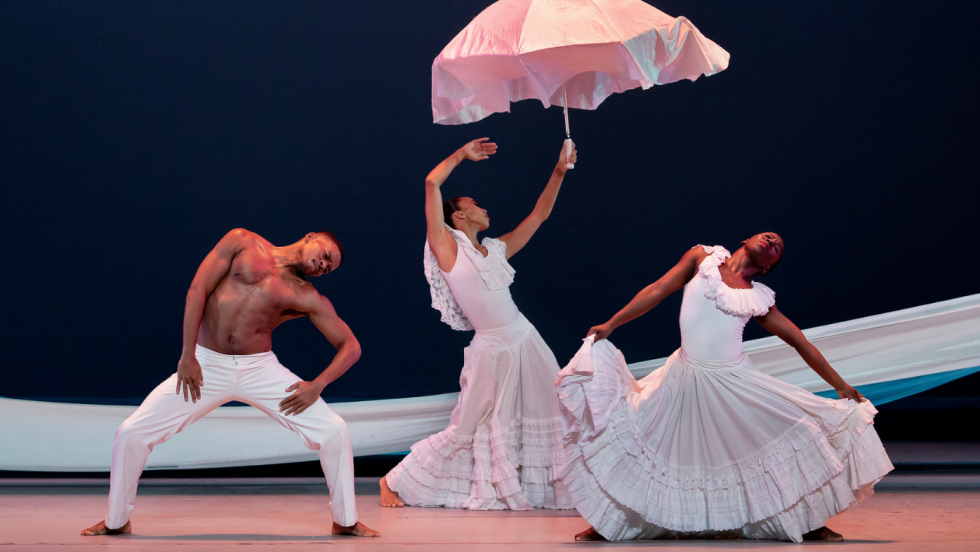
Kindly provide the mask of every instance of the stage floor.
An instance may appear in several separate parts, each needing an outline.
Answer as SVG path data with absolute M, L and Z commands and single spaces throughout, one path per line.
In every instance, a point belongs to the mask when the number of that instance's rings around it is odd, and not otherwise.
M 104 513 L 107 487 L 103 480 L 0 480 L 0 550 L 44 551 L 48 550 L 165 551 L 243 551 L 242 545 L 266 548 L 287 546 L 289 550 L 373 551 L 476 552 L 507 550 L 511 552 L 594 549 L 649 550 L 659 546 L 689 550 L 775 550 L 797 546 L 785 543 L 731 540 L 653 541 L 621 543 L 574 543 L 572 536 L 587 526 L 575 511 L 487 512 L 416 508 L 382 509 L 378 503 L 377 478 L 359 478 L 357 486 L 360 520 L 383 533 L 380 538 L 368 539 L 330 536 L 330 513 L 322 480 L 148 480 L 142 484 L 133 518 L 134 534 L 114 537 L 80 537 L 78 531 L 99 521 Z M 845 535 L 845 543 L 806 543 L 802 546 L 831 546 L 848 551 L 971 551 L 980 550 L 980 475 L 913 475 L 899 474 L 885 478 L 874 497 L 831 520 L 829 526 Z

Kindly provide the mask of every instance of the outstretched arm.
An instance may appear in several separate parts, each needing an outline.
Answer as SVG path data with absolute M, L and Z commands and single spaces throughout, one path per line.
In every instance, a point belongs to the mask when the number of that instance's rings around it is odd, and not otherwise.
M 235 256 L 244 249 L 251 236 L 249 231 L 242 229 L 236 229 L 227 233 L 206 257 L 199 267 L 187 292 L 183 325 L 183 341 L 182 354 L 178 364 L 176 393 L 181 394 L 182 386 L 185 403 L 189 398 L 194 402 L 201 397 L 200 387 L 204 385 L 201 368 L 196 358 L 196 345 L 207 298 L 214 290 L 228 272 Z
M 508 259 L 524 247 L 541 225 L 550 215 L 553 208 L 569 163 L 574 164 L 577 160 L 577 153 L 572 142 L 572 151 L 570 155 L 566 155 L 566 148 L 564 144 L 559 160 L 544 190 L 538 200 L 532 213 L 518 225 L 516 229 L 511 232 L 500 237 L 500 240 L 506 244 L 506 255 Z
M 360 358 L 361 350 L 359 343 L 347 324 L 339 317 L 328 299 L 311 290 L 308 296 L 305 314 L 331 343 L 336 347 L 338 352 L 325 370 L 311 382 L 301 381 L 290 386 L 285 391 L 294 393 L 279 403 L 280 411 L 287 415 L 298 415 L 314 404 L 325 387 L 341 376 Z
M 702 248 L 697 247 L 684 254 L 679 262 L 657 281 L 642 290 L 622 309 L 606 323 L 590 329 L 587 336 L 595 334 L 597 341 L 608 337 L 614 329 L 648 312 L 670 294 L 682 288 L 695 274 L 699 265 L 707 255 Z
M 427 237 L 430 248 L 435 255 L 441 270 L 445 272 L 450 272 L 455 264 L 457 252 L 457 244 L 445 227 L 443 209 L 443 200 L 441 192 L 441 186 L 455 168 L 465 159 L 476 161 L 484 160 L 496 152 L 497 147 L 495 143 L 488 142 L 489 138 L 482 138 L 469 142 L 434 168 L 426 178 L 425 187 L 426 198 L 425 207 L 427 226 Z
M 792 322 L 773 305 L 766 315 L 755 318 L 764 328 L 772 333 L 794 348 L 811 368 L 837 391 L 839 397 L 851 399 L 861 402 L 868 400 L 854 388 L 846 383 L 843 379 L 830 365 L 819 351 L 806 338 L 796 325 Z

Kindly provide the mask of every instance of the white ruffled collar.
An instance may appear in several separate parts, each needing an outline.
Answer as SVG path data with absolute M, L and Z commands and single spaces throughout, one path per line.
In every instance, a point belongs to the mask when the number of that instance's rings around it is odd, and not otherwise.
M 486 257 L 474 246 L 465 233 L 446 226 L 450 234 L 457 242 L 461 251 L 474 265 L 485 285 L 491 290 L 498 290 L 510 286 L 514 279 L 515 271 L 509 264 L 506 258 L 506 244 L 495 238 L 484 238 L 481 244 L 489 250 Z M 441 321 L 460 331 L 473 330 L 472 325 L 454 297 L 429 245 L 427 240 L 424 249 L 423 265 L 426 278 L 430 286 L 431 306 L 441 312 Z
M 468 236 L 460 230 L 450 229 L 452 235 L 466 255 L 474 265 L 484 282 L 491 291 L 507 288 L 513 283 L 515 271 L 508 262 L 506 258 L 506 244 L 495 238 L 484 237 L 480 245 L 488 249 L 488 253 L 486 257 L 474 246 Z
M 775 292 L 767 286 L 752 280 L 752 288 L 748 289 L 732 288 L 723 282 L 718 267 L 726 261 L 731 255 L 723 246 L 708 246 L 700 245 L 708 255 L 699 266 L 698 275 L 706 279 L 705 298 L 715 300 L 718 309 L 730 315 L 740 317 L 764 316 L 775 303 Z

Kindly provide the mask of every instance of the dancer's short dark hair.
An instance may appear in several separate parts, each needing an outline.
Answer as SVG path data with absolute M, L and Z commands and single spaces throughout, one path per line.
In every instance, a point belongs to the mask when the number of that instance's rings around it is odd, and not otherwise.
M 327 238 L 334 242 L 337 246 L 340 253 L 340 264 L 343 264 L 345 254 L 344 249 L 342 245 L 339 241 L 334 234 L 328 231 L 320 231 L 315 233 L 319 236 L 322 236 Z
M 452 228 L 456 228 L 453 222 L 453 214 L 458 211 L 460 211 L 459 202 L 463 197 L 457 197 L 443 202 L 444 222 Z

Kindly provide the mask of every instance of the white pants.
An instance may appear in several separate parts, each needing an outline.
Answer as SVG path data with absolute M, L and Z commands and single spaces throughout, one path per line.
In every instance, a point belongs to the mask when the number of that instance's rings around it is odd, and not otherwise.
M 164 442 L 222 404 L 235 400 L 247 403 L 261 410 L 282 425 L 298 434 L 308 449 L 317 450 L 330 492 L 333 521 L 343 526 L 353 526 L 357 520 L 355 503 L 353 459 L 350 439 L 345 422 L 321 399 L 299 415 L 286 417 L 279 412 L 279 403 L 290 394 L 284 390 L 301 379 L 280 364 L 272 352 L 248 355 L 223 355 L 197 345 L 196 356 L 201 366 L 204 382 L 199 400 L 195 403 L 175 393 L 177 382 L 176 373 L 158 386 L 116 432 L 112 455 L 108 512 L 105 522 L 107 528 L 120 528 L 128 522 L 135 503 L 138 480 L 153 446 Z

